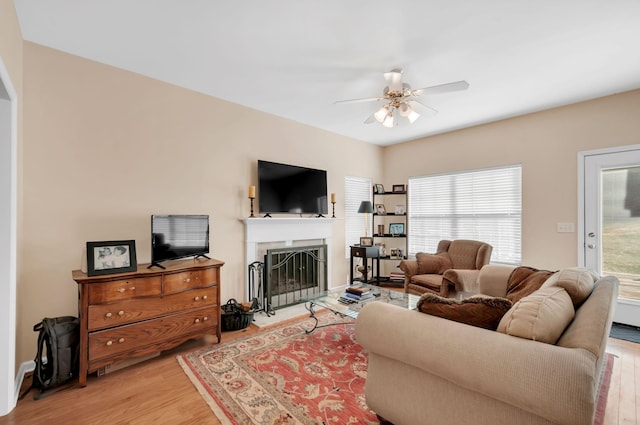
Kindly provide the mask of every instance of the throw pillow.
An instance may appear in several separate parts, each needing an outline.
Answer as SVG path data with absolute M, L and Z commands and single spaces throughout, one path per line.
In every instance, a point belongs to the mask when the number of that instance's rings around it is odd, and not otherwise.
M 512 303 L 508 300 L 504 298 L 484 296 L 479 294 L 463 300 L 457 300 L 443 297 L 430 293 L 424 293 L 419 300 L 416 306 L 418 311 L 458 322 L 491 330 L 495 330 L 504 314 L 512 307 Z
M 497 328 L 498 332 L 527 339 L 551 344 L 555 344 L 574 317 L 575 313 L 572 301 L 566 290 L 558 287 L 551 287 L 541 289 L 528 296 L 521 299 L 503 316 Z
M 433 254 L 423 253 L 417 253 L 416 258 L 418 265 L 418 270 L 419 274 L 443 274 L 444 272 L 452 267 L 452 263 L 449 257 L 448 253 Z
M 515 268 L 509 277 L 508 282 L 506 298 L 510 300 L 514 304 L 522 298 L 527 296 L 538 290 L 553 273 L 552 271 L 540 270 L 530 267 L 521 266 Z
M 593 289 L 595 280 L 597 280 L 597 276 L 587 269 L 581 268 L 567 268 L 559 271 L 549 278 L 542 286 L 542 288 L 553 287 L 559 287 L 565 289 L 571 298 L 575 308 L 581 305 L 591 293 Z

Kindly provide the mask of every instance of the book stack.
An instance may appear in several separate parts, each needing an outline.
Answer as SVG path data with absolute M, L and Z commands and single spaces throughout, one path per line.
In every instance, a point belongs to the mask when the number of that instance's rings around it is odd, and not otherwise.
M 374 297 L 369 288 L 363 286 L 357 285 L 353 285 L 355 286 L 350 286 L 345 289 L 345 293 L 340 297 L 340 300 L 347 303 L 352 303 L 368 299 Z
M 404 283 L 405 277 L 404 273 L 402 272 L 391 272 L 389 278 L 390 281 L 400 283 Z

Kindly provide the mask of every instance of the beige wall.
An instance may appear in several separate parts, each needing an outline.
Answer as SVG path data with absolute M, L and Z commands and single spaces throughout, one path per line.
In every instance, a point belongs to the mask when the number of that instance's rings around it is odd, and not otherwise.
M 386 183 L 406 181 L 409 177 L 522 163 L 523 216 L 522 221 L 522 263 L 541 268 L 555 269 L 577 264 L 577 233 L 556 233 L 556 223 L 571 222 L 577 224 L 578 217 L 577 168 L 579 151 L 635 144 L 640 144 L 640 90 L 634 91 L 440 135 L 384 148 L 383 159 Z
M 328 170 L 328 190 L 337 194 L 336 217 L 343 217 L 344 175 L 374 176 L 380 168 L 380 148 L 167 84 L 148 78 L 27 42 L 24 47 L 25 122 L 24 151 L 24 268 L 19 295 L 20 320 L 18 341 L 20 361 L 33 359 L 36 334 L 30 329 L 42 316 L 77 315 L 77 290 L 70 271 L 80 268 L 83 249 L 87 241 L 135 239 L 139 263 L 150 261 L 150 214 L 155 213 L 202 213 L 211 215 L 211 255 L 226 262 L 222 272 L 222 298 L 244 298 L 246 282 L 243 218 L 249 215 L 247 187 L 257 183 L 257 159 L 264 159 Z M 334 222 L 333 282 L 346 282 L 348 265 L 344 259 L 344 220 Z

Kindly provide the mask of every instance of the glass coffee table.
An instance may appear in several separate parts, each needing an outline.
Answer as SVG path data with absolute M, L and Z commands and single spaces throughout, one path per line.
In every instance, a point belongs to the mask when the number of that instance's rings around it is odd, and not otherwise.
M 381 287 L 360 283 L 356 286 L 368 288 L 373 296 L 363 300 L 354 301 L 346 303 L 341 301 L 341 297 L 343 297 L 348 286 L 344 286 L 328 290 L 307 298 L 302 299 L 305 303 L 305 307 L 310 313 L 310 317 L 314 319 L 315 323 L 312 329 L 306 331 L 307 334 L 311 333 L 321 327 L 334 325 L 348 322 L 333 323 L 325 325 L 319 325 L 315 309 L 316 307 L 325 308 L 337 315 L 346 318 L 356 319 L 360 310 L 367 304 L 373 302 L 384 302 L 397 305 L 404 308 L 411 309 L 415 308 L 420 296 L 405 293 Z

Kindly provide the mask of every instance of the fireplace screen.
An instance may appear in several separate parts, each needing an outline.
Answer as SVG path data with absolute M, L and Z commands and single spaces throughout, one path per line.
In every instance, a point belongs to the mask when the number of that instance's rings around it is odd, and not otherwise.
M 265 303 L 268 311 L 299 303 L 302 298 L 311 297 L 327 289 L 327 245 L 313 245 L 309 246 L 268 249 L 265 258 Z

